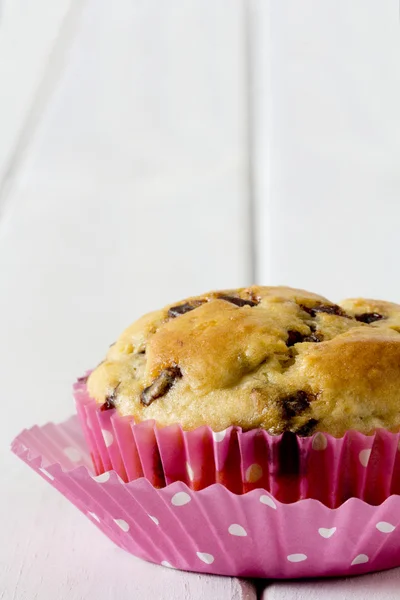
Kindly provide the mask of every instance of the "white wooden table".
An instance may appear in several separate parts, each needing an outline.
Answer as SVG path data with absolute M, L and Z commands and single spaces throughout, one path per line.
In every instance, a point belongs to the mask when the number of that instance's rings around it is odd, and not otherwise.
M 0 600 L 92 600 L 146 598 L 179 600 L 264 598 L 280 600 L 399 598 L 400 570 L 346 580 L 257 583 L 182 573 L 146 564 L 117 549 L 73 507 L 8 452 L 9 442 L 23 427 L 66 418 L 73 410 L 69 386 L 76 376 L 99 361 L 120 330 L 141 313 L 178 298 L 218 287 L 245 285 L 255 280 L 311 287 L 335 298 L 358 293 L 400 299 L 395 251 L 398 242 L 400 149 L 400 65 L 397 1 L 339 1 L 322 3 L 269 0 L 173 0 L 165 5 L 158 0 L 88 0 L 77 3 L 67 0 L 3 0 L 0 27 L 0 380 L 3 415 L 0 424 L 1 493 L 0 498 Z M 340 281 L 331 276 L 340 261 Z

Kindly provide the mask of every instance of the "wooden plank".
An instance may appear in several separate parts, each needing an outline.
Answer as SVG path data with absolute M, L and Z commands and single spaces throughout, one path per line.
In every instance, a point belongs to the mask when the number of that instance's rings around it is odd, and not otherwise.
M 2 181 L 13 167 L 14 154 L 23 148 L 25 130 L 30 129 L 32 122 L 37 116 L 37 110 L 44 99 L 42 86 L 44 77 L 55 46 L 63 29 L 70 16 L 70 0 L 37 0 L 33 3 L 22 0 L 2 0 L 0 11 L 0 170 L 0 190 Z
M 269 174 L 266 186 L 260 185 L 258 189 L 260 203 L 268 203 L 269 209 L 263 224 L 268 228 L 260 247 L 263 257 L 260 266 L 259 279 L 275 284 L 282 283 L 313 289 L 335 299 L 345 296 L 360 295 L 400 300 L 395 256 L 398 237 L 400 178 L 400 63 L 399 6 L 397 0 L 387 0 L 378 4 L 372 0 L 338 1 L 324 2 L 285 0 L 281 2 L 255 2 L 265 28 L 253 39 L 258 68 L 256 79 L 264 82 L 255 105 L 259 113 L 255 122 L 268 120 L 264 110 L 271 110 L 272 124 L 255 130 L 256 168 L 262 181 L 264 172 Z
M 62 419 L 71 409 L 68 403 L 69 385 L 76 375 L 99 361 L 121 330 L 141 313 L 186 296 L 214 288 L 248 284 L 250 277 L 248 240 L 247 167 L 243 47 L 242 1 L 199 0 L 189 5 L 183 0 L 174 0 L 164 7 L 156 0 L 145 2 L 122 0 L 111 8 L 107 0 L 90 0 L 86 5 L 65 68 L 42 116 L 9 195 L 0 230 L 0 323 L 2 334 L 10 340 L 10 347 L 0 349 L 0 356 L 6 375 L 2 384 L 4 393 L 26 398 L 36 389 L 37 401 L 28 403 L 12 427 L 13 431 L 30 422 Z M 17 392 L 13 381 L 20 378 L 16 362 L 13 358 L 22 335 L 30 357 Z
M 262 596 L 262 600 L 319 600 L 322 598 L 325 600 L 362 600 L 373 597 L 377 600 L 394 600 L 399 597 L 400 581 L 400 569 L 394 569 L 389 571 L 352 578 L 345 578 L 333 580 L 282 582 L 271 584 L 264 592 Z

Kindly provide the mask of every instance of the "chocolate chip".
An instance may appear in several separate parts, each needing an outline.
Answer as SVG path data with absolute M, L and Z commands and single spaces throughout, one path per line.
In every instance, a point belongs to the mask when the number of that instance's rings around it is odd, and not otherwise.
M 368 324 L 381 320 L 386 318 L 386 317 L 378 313 L 374 312 L 370 313 L 366 312 L 368 313 L 363 313 L 359 315 L 355 315 L 355 319 L 360 322 L 362 322 Z
M 311 395 L 304 391 L 300 390 L 293 394 L 286 397 L 281 400 L 282 404 L 282 409 L 283 417 L 289 420 L 305 411 L 310 405 L 310 399 Z
M 88 375 L 84 375 L 86 376 L 79 377 L 77 380 L 78 383 L 82 383 L 83 384 L 87 383 L 89 375 L 88 377 Z
M 304 337 L 301 333 L 295 330 L 289 330 L 288 333 L 288 337 L 286 343 L 286 347 L 290 347 L 294 345 L 303 341 Z
M 315 419 L 311 419 L 304 424 L 304 425 L 297 429 L 296 429 L 294 433 L 301 437 L 306 437 L 312 434 L 319 421 Z
M 162 371 L 157 379 L 149 386 L 143 390 L 140 398 L 143 405 L 149 406 L 153 401 L 167 393 L 174 383 L 176 379 L 183 376 L 179 367 L 175 366 Z
M 300 456 L 298 442 L 295 434 L 289 431 L 285 431 L 282 436 L 278 446 L 278 455 L 279 475 L 283 476 L 298 475 L 300 472 Z
M 204 303 L 206 301 L 204 300 L 195 300 L 189 303 L 186 303 L 172 307 L 168 310 L 168 316 L 172 318 L 174 318 L 181 315 L 193 310 Z
M 105 401 L 100 407 L 100 411 L 106 411 L 115 408 L 115 406 L 114 402 L 117 396 L 117 392 L 120 385 L 120 383 L 118 383 L 118 384 L 114 389 L 110 395 L 106 396 Z
M 239 307 L 247 306 L 251 306 L 252 307 L 257 305 L 258 303 L 252 300 L 248 300 L 237 297 L 229 296 L 224 296 L 222 295 L 217 298 L 231 303 Z
M 308 307 L 302 304 L 299 305 L 302 309 L 313 317 L 315 317 L 317 313 L 321 312 L 323 313 L 337 315 L 335 316 L 349 317 L 342 308 L 335 304 L 331 305 L 321 304 L 323 303 L 318 303 L 312 307 Z
M 306 335 L 306 336 L 295 330 L 288 330 L 288 338 L 286 342 L 286 347 L 290 347 L 298 343 L 305 342 L 319 342 L 323 341 L 323 336 L 321 333 L 313 331 L 310 335 Z

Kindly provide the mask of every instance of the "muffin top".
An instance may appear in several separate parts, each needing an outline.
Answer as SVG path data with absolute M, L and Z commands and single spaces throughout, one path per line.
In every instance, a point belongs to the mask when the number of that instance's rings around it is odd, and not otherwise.
M 216 432 L 235 424 L 246 430 L 260 427 L 275 435 L 290 431 L 304 437 L 320 430 L 339 437 L 351 428 L 367 434 L 380 427 L 395 431 L 400 431 L 400 305 L 378 300 L 352 299 L 336 304 L 319 295 L 292 288 L 251 286 L 247 288 L 212 292 L 178 302 L 144 316 L 128 327 L 109 349 L 106 358 L 91 374 L 87 383 L 89 394 L 106 410 L 115 407 L 120 415 L 132 415 L 137 422 L 153 418 L 160 427 L 178 422 L 186 431 L 206 424 Z

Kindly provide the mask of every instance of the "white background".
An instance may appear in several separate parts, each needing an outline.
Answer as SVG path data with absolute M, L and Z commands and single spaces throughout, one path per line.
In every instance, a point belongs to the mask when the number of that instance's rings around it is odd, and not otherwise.
M 0 425 L 3 480 L 0 501 L 3 541 L 0 546 L 0 600 L 53 599 L 59 584 L 62 599 L 127 597 L 132 591 L 122 576 L 131 569 L 137 593 L 145 597 L 155 576 L 153 568 L 134 561 L 109 545 L 74 509 L 9 454 L 8 443 L 24 426 L 65 418 L 71 413 L 70 386 L 75 377 L 98 362 L 122 328 L 145 311 L 207 289 L 261 283 L 282 283 L 312 289 L 336 300 L 346 296 L 367 295 L 400 301 L 397 264 L 400 217 L 400 36 L 398 0 L 190 0 L 130 0 L 73 2 L 69 0 L 3 0 L 0 16 L 0 385 L 4 410 Z M 268 587 L 268 598 L 365 598 L 367 584 L 380 598 L 396 598 L 400 574 L 395 571 L 348 582 L 274 584 Z M 155 598 L 174 593 L 176 598 L 240 598 L 239 583 L 159 571 L 160 585 L 151 592 Z

